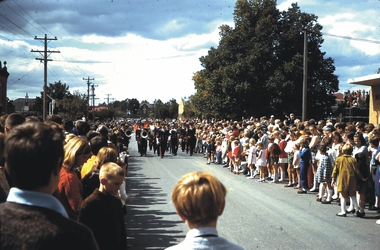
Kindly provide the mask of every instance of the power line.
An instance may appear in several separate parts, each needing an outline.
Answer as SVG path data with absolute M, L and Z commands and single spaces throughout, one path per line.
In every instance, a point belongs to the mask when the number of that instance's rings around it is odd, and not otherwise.
M 27 20 L 21 15 L 18 13 L 5 2 L 3 3 L 17 15 L 27 22 L 28 23 L 38 30 L 42 33 L 44 32 L 41 30 L 32 23 Z M 15 3 L 18 5 L 16 2 Z
M 380 44 L 380 41 L 373 40 L 367 39 L 357 38 L 346 36 L 342 36 L 326 33 L 321 33 L 324 35 L 338 38 L 352 40 L 371 43 L 378 44 Z
M 35 19 L 27 12 L 14 0 L 12 1 L 26 14 L 34 21 L 39 25 L 46 31 L 52 35 L 54 35 L 48 30 L 41 24 Z M 25 19 L 23 20 L 25 20 L 29 23 L 34 27 L 39 30 L 39 29 L 32 24 L 28 21 Z M 41 32 L 43 33 L 42 30 Z

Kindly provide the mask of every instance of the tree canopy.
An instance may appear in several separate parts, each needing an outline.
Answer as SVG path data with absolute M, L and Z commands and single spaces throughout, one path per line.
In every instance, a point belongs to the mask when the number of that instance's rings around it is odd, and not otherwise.
M 299 116 L 302 112 L 304 31 L 307 35 L 308 51 L 308 64 L 307 95 L 308 103 L 307 110 L 313 113 L 313 118 L 322 118 L 329 107 L 333 104 L 335 99 L 330 95 L 338 90 L 338 79 L 334 74 L 335 68 L 333 58 L 324 58 L 325 53 L 320 50 L 323 40 L 321 32 L 322 26 L 317 23 L 317 16 L 302 12 L 297 4 L 293 4 L 287 11 L 280 12 L 277 8 L 275 0 L 240 0 L 236 2 L 234 13 L 234 28 L 224 24 L 220 28 L 220 41 L 218 47 L 211 47 L 207 55 L 200 58 L 203 69 L 195 73 L 193 77 L 196 93 L 191 97 L 191 101 L 198 113 L 206 117 L 213 117 L 234 118 L 274 114 L 279 117 L 285 113 L 292 112 Z

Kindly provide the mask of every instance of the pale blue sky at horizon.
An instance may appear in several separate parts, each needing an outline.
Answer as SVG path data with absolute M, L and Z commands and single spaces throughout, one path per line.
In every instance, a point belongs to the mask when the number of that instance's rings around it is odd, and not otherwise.
M 68 85 L 71 92 L 78 91 L 82 94 L 87 94 L 87 83 L 83 78 L 94 78 L 96 104 L 116 100 L 131 98 L 152 102 L 156 99 L 160 99 L 164 102 L 174 99 L 186 98 L 195 93 L 192 77 L 195 72 L 202 69 L 198 58 L 205 55 L 211 46 L 217 47 L 219 39 L 218 28 L 225 23 L 233 27 L 233 13 L 236 0 L 159 0 L 155 1 L 141 0 L 68 0 L 64 1 L 32 0 L 28 1 L 16 0 L 8 0 L 0 3 L 0 61 L 7 61 L 9 75 L 8 82 L 8 97 L 12 100 L 25 97 L 26 92 L 32 98 L 39 96 L 43 86 L 43 63 L 35 59 L 42 56 L 38 53 L 32 53 L 31 50 L 43 50 L 43 42 L 33 37 L 43 38 L 46 33 L 48 38 L 58 37 L 48 43 L 48 49 L 61 52 L 49 54 L 48 71 L 48 83 L 53 83 L 59 80 Z M 293 2 L 297 2 L 301 11 L 318 16 L 318 22 L 323 26 L 324 40 L 321 50 L 334 59 L 336 70 L 334 74 L 338 75 L 340 92 L 351 90 L 364 89 L 363 86 L 347 84 L 347 80 L 377 73 L 380 59 L 380 2 L 376 0 L 349 1 L 337 0 L 301 0 L 297 1 L 279 0 L 276 4 L 281 11 L 288 9 Z

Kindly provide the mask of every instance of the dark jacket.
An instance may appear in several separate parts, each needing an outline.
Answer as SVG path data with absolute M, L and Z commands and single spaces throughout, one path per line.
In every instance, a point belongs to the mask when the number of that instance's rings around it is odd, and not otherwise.
M 126 229 L 125 227 L 123 210 L 121 201 L 117 198 L 113 196 L 105 194 L 96 189 L 91 195 L 84 200 L 80 211 L 78 220 L 91 229 L 98 244 L 100 249 L 107 250 L 111 249 L 114 250 L 126 250 Z
M 24 205 L 11 202 L 0 203 L 0 249 L 26 249 L 31 250 L 54 249 L 56 250 L 79 249 L 83 250 L 88 249 L 98 249 L 92 232 L 86 227 L 70 219 L 66 218 L 59 213 L 50 209 L 41 207 Z

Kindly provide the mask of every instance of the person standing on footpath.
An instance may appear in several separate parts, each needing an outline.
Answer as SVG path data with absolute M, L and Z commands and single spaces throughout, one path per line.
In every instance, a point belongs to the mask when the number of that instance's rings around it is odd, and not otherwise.
M 307 139 L 303 139 L 300 143 L 301 147 L 299 151 L 300 167 L 300 187 L 297 193 L 299 194 L 303 194 L 307 193 L 308 185 L 307 175 L 310 162 L 312 158 L 311 152 L 309 147 L 309 143 Z

